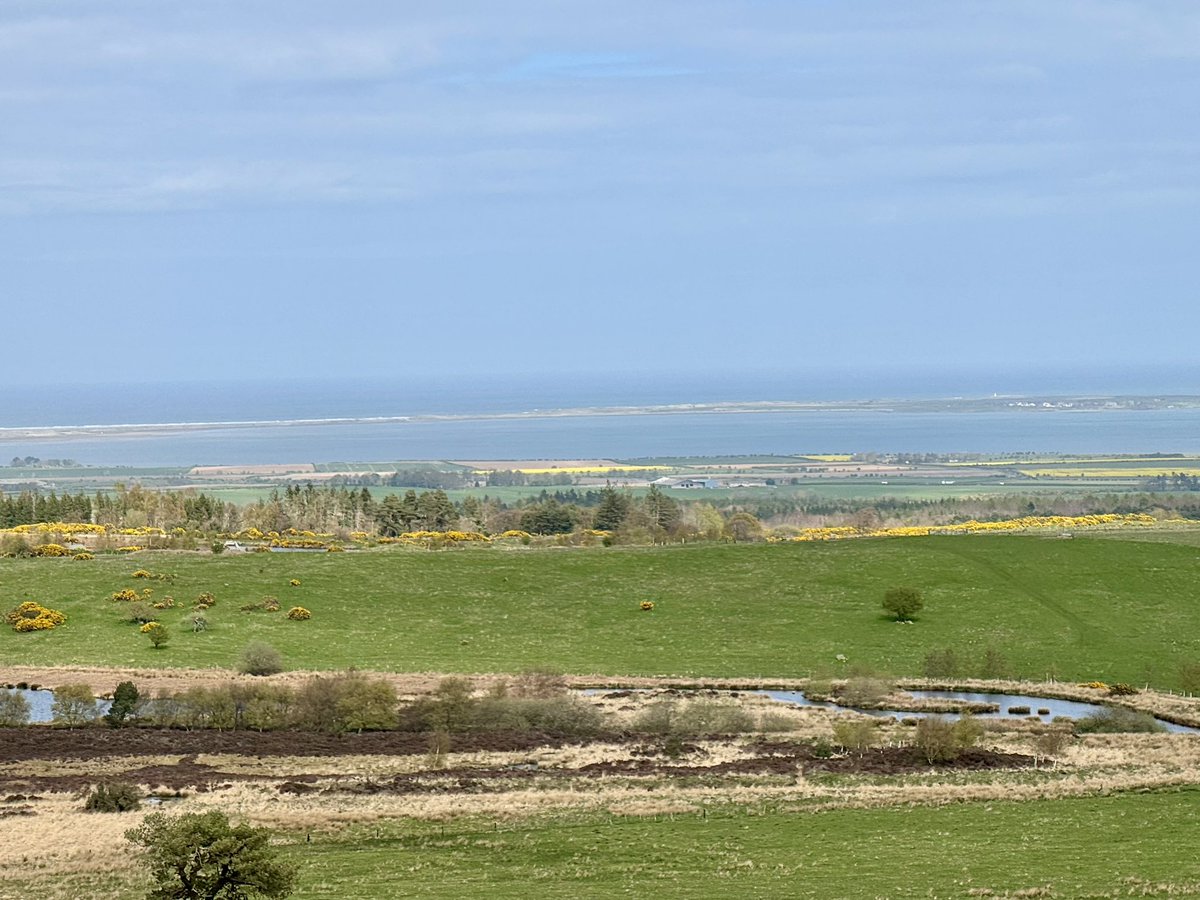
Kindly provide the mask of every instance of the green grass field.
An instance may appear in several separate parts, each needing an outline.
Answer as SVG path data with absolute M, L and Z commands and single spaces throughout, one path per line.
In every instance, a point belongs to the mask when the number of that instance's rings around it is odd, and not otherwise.
M 28 598 L 62 610 L 70 621 L 55 631 L 29 634 L 0 630 L 0 657 L 11 664 L 75 664 L 197 667 L 230 665 L 246 642 L 263 639 L 278 647 L 293 668 L 328 669 L 351 666 L 394 671 L 515 671 L 538 664 L 580 674 L 787 677 L 834 671 L 836 657 L 898 675 L 916 675 L 927 650 L 949 646 L 972 658 L 990 645 L 1004 653 L 1015 676 L 1132 682 L 1173 688 L 1179 663 L 1200 660 L 1200 604 L 1195 603 L 1197 549 L 1184 543 L 1078 537 L 1073 540 L 1011 535 L 858 540 L 826 544 L 694 545 L 653 548 L 514 549 L 486 547 L 434 552 L 404 548 L 334 554 L 283 553 L 207 556 L 158 552 L 81 561 L 48 559 L 0 559 L 0 594 L 7 609 Z M 113 590 L 152 587 L 155 600 L 170 593 L 182 606 L 161 616 L 174 634 L 169 646 L 156 652 L 134 626 L 120 622 L 123 604 L 107 599 Z M 879 605 L 884 590 L 897 585 L 916 586 L 926 594 L 926 609 L 912 626 L 887 621 Z M 310 622 L 292 622 L 280 614 L 238 611 L 267 595 L 313 610 Z M 209 632 L 194 634 L 180 622 L 202 590 L 216 594 Z M 130 578 L 138 567 L 177 576 L 171 584 Z M 650 613 L 638 608 L 647 598 L 656 604 Z
M 752 809 L 714 809 L 704 819 L 696 813 L 640 818 L 613 817 L 514 822 L 467 820 L 438 825 L 400 820 L 344 829 L 336 834 L 288 834 L 282 851 L 301 866 L 295 900 L 373 900 L 390 897 L 439 898 L 606 898 L 620 896 L 665 898 L 959 898 L 971 896 L 1083 898 L 1200 894 L 1200 862 L 1192 850 L 1200 836 L 1200 790 L 1185 790 L 1033 801 L 953 804 L 948 806 L 786 812 Z M 124 900 L 145 896 L 145 885 L 122 873 L 94 876 L 54 875 L 52 896 L 103 897 Z M 50 884 L 13 879 L 0 884 L 0 896 L 19 898 L 50 896 Z
M 298 898 L 374 898 L 398 895 L 431 898 L 485 897 L 594 898 L 621 896 L 668 898 L 735 897 L 962 897 L 988 889 L 1004 897 L 1043 887 L 1055 892 L 1025 896 L 1088 897 L 1167 895 L 1167 884 L 1200 893 L 1200 860 L 1185 850 L 1200 838 L 1200 791 L 1187 791 L 1043 801 L 783 814 L 723 811 L 702 818 L 694 814 L 655 819 L 613 819 L 493 829 L 391 825 L 352 831 L 339 841 L 296 846 L 294 856 L 304 868 Z

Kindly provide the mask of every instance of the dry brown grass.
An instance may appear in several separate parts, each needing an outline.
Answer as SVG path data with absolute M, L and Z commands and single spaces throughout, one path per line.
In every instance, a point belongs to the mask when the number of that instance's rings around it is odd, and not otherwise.
M 506 821 L 562 815 L 670 816 L 723 805 L 805 811 L 817 809 L 1047 799 L 1200 783 L 1200 735 L 1099 734 L 1070 739 L 1053 767 L 1043 771 L 931 772 L 887 778 L 846 776 L 809 779 L 803 775 L 709 776 L 681 780 L 654 774 L 572 778 L 570 772 L 598 762 L 633 760 L 637 748 L 625 743 L 604 743 L 504 752 L 450 753 L 441 761 L 452 773 L 431 772 L 424 756 L 247 757 L 230 754 L 203 755 L 195 761 L 214 768 L 208 789 L 188 791 L 169 811 L 186 812 L 217 808 L 252 822 L 295 831 L 334 831 L 349 825 L 399 819 L 442 821 L 477 816 Z M 0 900 L 21 896 L 14 883 L 76 884 L 81 876 L 131 875 L 122 833 L 140 820 L 141 814 L 84 814 L 80 797 L 65 793 L 39 793 L 35 799 L 17 802 L 35 814 L 0 818 Z M 142 672 L 136 669 L 0 669 L 0 681 L 34 681 L 45 684 L 85 681 L 103 691 L 126 679 L 169 690 L 238 677 L 225 671 Z M 114 776 L 150 765 L 174 765 L 180 756 L 161 755 L 153 757 L 115 757 L 96 761 L 52 760 L 5 764 L 0 770 L 5 776 Z M 788 717 L 790 732 L 770 736 L 780 740 L 830 739 L 837 712 L 816 708 L 781 708 L 758 696 L 744 694 L 740 701 L 751 712 L 779 711 Z M 730 739 L 688 740 L 694 747 L 679 761 L 688 766 L 713 766 L 754 756 L 753 735 Z M 987 721 L 983 744 L 999 751 L 1032 754 L 1034 735 L 1044 726 L 1006 719 Z M 499 770 L 536 763 L 539 774 L 487 779 L 486 789 L 462 790 L 456 785 L 463 769 Z M 432 789 L 403 792 L 355 793 L 345 789 L 368 779 L 380 783 L 421 772 Z M 1150 712 L 1195 710 L 1196 702 L 1143 692 L 1130 700 Z M 651 692 L 595 701 L 625 720 L 656 698 Z M 899 745 L 912 741 L 913 728 L 885 720 L 875 732 L 880 745 Z M 415 694 L 437 683 L 439 674 L 387 676 L 404 692 Z M 280 794 L 277 780 L 301 775 L 316 776 L 316 793 Z M 1038 693 L 1038 685 L 974 682 L 964 686 Z M 1097 699 L 1089 689 L 1060 685 L 1045 687 L 1072 698 Z M 57 894 L 56 886 L 37 896 L 82 897 L 87 893 Z M 308 677 L 300 672 L 273 678 L 284 682 Z M 646 686 L 668 686 L 646 678 Z M 265 780 L 225 780 L 224 776 Z

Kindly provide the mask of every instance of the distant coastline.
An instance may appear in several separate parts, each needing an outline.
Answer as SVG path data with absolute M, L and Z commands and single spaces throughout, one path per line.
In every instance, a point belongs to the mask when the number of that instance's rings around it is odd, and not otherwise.
M 1035 396 L 997 396 L 984 398 L 890 399 L 851 401 L 784 401 L 772 400 L 666 404 L 656 405 L 571 407 L 504 412 L 461 413 L 186 422 L 102 424 L 0 427 L 0 442 L 34 441 L 181 434 L 193 432 L 272 428 L 407 424 L 590 417 L 616 417 L 689 414 L 802 413 L 990 413 L 1027 412 L 1031 414 L 1200 408 L 1200 395 L 1127 396 Z

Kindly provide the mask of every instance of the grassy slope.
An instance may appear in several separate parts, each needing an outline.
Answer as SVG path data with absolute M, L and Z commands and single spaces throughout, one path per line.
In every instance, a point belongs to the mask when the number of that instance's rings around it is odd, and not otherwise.
M 1200 658 L 1200 606 L 1194 602 L 1196 549 L 1174 543 L 1000 536 L 916 538 L 817 544 L 522 550 L 479 548 L 440 552 L 402 550 L 337 554 L 260 554 L 214 557 L 159 553 L 81 562 L 70 560 L 0 560 L 0 595 L 6 608 L 31 598 L 67 612 L 69 624 L 53 632 L 24 635 L 0 630 L 0 658 L 12 664 L 86 664 L 164 666 L 228 665 L 251 638 L 271 641 L 296 668 L 358 667 L 402 671 L 514 671 L 532 665 L 552 665 L 574 673 L 799 676 L 831 667 L 836 654 L 898 674 L 917 674 L 926 650 L 947 645 L 974 651 L 992 643 L 1009 657 L 1016 674 L 1039 678 L 1053 668 L 1061 678 L 1145 681 L 1171 687 L 1179 661 Z M 136 628 L 119 622 L 120 605 L 105 598 L 117 588 L 147 586 L 189 602 L 206 589 L 218 596 L 209 633 L 193 634 L 178 626 L 186 608 L 163 614 L 175 635 L 169 647 L 155 652 Z M 883 590 L 894 585 L 916 585 L 927 592 L 927 608 L 915 626 L 888 623 L 878 606 Z M 289 622 L 280 614 L 238 612 L 237 606 L 269 595 L 313 609 L 311 622 Z M 138 567 L 177 574 L 172 585 L 129 578 Z M 656 601 L 652 613 L 638 610 L 643 598 Z
M 1191 850 L 1200 836 L 1200 794 L 1194 788 L 1178 791 L 1036 801 L 785 813 L 720 809 L 703 819 L 692 813 L 668 817 L 608 818 L 532 823 L 465 821 L 439 826 L 407 822 L 383 822 L 326 835 L 291 834 L 282 851 L 301 866 L 295 900 L 375 900 L 399 896 L 427 898 L 605 898 L 619 896 L 670 898 L 751 897 L 876 898 L 882 897 L 1051 896 L 1060 898 L 1189 895 L 1200 891 L 1200 862 Z M 122 900 L 145 896 L 145 882 L 128 873 L 95 876 L 57 875 L 30 880 L 27 873 L 3 873 L 0 897 L 39 898 L 105 897 Z
M 678 816 L 669 821 L 617 819 L 576 825 L 532 826 L 473 831 L 452 824 L 442 833 L 426 828 L 405 836 L 399 828 L 352 832 L 351 843 L 317 843 L 297 849 L 304 873 L 297 898 L 374 898 L 395 895 L 398 876 L 407 895 L 425 897 L 601 897 L 622 896 L 689 897 L 962 897 L 973 889 L 993 889 L 997 894 L 1050 886 L 1058 897 L 1097 896 L 1119 888 L 1122 894 L 1142 882 L 1199 885 L 1200 861 L 1181 850 L 1200 836 L 1200 796 L 1193 790 L 1178 793 L 922 808 L 830 811 L 816 814 Z

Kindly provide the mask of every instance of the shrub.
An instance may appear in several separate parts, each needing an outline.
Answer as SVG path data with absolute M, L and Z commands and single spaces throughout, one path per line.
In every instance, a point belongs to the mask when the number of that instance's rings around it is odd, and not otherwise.
M 906 587 L 898 587 L 889 589 L 885 592 L 882 603 L 883 608 L 894 616 L 897 621 L 910 621 L 924 607 L 924 602 L 921 592 L 915 589 Z
M 857 707 L 869 707 L 877 705 L 893 690 L 895 684 L 885 679 L 877 676 L 867 675 L 858 675 L 848 679 L 845 684 L 836 690 L 837 700 L 840 704 Z
M 88 796 L 83 809 L 89 812 L 122 812 L 138 810 L 141 805 L 141 794 L 136 786 L 127 782 L 103 782 L 97 785 Z
M 653 601 L 645 600 L 640 603 L 640 609 L 644 611 L 650 611 L 654 609 L 655 605 Z
M 301 579 L 293 578 L 289 580 L 289 585 L 293 587 L 297 587 L 301 586 Z
M 195 605 L 198 607 L 208 608 L 213 606 L 217 603 L 215 596 L 210 592 L 206 591 L 199 594 L 196 600 Z
M 578 737 L 589 736 L 599 732 L 603 724 L 600 712 L 594 705 L 580 698 L 568 695 L 541 697 L 514 697 L 493 695 L 470 704 L 470 718 L 467 727 L 471 730 L 484 731 L 535 732 L 564 736 Z
M 1126 683 L 1115 683 L 1109 686 L 1108 690 L 1109 696 L 1131 696 L 1139 693 L 1137 689 Z
M 95 559 L 94 553 L 85 550 L 76 553 L 73 558 L 76 560 L 86 561 Z
M 918 720 L 914 739 L 917 747 L 929 763 L 946 762 L 956 759 L 963 750 L 975 746 L 983 732 L 982 727 L 974 717 L 964 714 L 956 723 L 940 716 L 927 716 Z
M 136 579 L 141 578 L 148 579 L 152 577 L 152 573 L 147 570 L 143 569 L 138 569 L 132 573 L 131 577 Z
M 238 671 L 244 674 L 256 676 L 265 676 L 280 673 L 283 669 L 283 661 L 280 652 L 270 645 L 262 642 L 254 642 L 246 646 L 241 652 L 237 666 Z
M 749 713 L 733 702 L 708 699 L 697 699 L 684 704 L 676 717 L 675 726 L 678 731 L 685 734 L 728 734 L 748 732 L 754 729 L 754 719 Z
M 5 615 L 6 622 L 11 625 L 14 631 L 21 633 L 50 630 L 66 623 L 66 616 L 60 611 L 44 607 L 34 601 L 24 601 Z
M 631 729 L 636 732 L 664 735 L 669 734 L 677 728 L 677 704 L 669 700 L 659 700 L 650 704 L 633 718 L 631 725 Z
M 732 702 L 706 699 L 677 702 L 670 700 L 661 700 L 653 702 L 634 718 L 631 724 L 633 730 L 644 733 L 665 735 L 670 734 L 685 735 L 742 733 L 754 730 L 755 724 L 753 716 Z
M 473 685 L 469 679 L 452 676 L 441 679 L 432 693 L 418 699 L 404 708 L 399 717 L 399 728 L 406 730 L 444 730 L 451 733 L 461 733 L 476 726 L 478 703 L 473 696 Z
M 1070 733 L 1068 729 L 1060 727 L 1052 727 L 1035 735 L 1033 741 L 1036 756 L 1041 759 L 1056 757 L 1060 754 L 1066 745 Z
M 47 543 L 35 547 L 30 553 L 36 557 L 48 557 L 59 558 L 69 556 L 70 552 L 64 547 L 55 543 Z
M 143 625 L 153 621 L 157 618 L 155 611 L 149 606 L 142 602 L 134 602 L 125 611 L 124 617 L 126 621 L 136 624 Z
M 98 716 L 96 699 L 89 685 L 81 683 L 73 683 L 63 685 L 55 689 L 52 707 L 52 722 L 57 725 L 72 727 L 89 724 L 95 721 Z
M 562 672 L 552 668 L 532 668 L 524 671 L 517 676 L 512 685 L 512 691 L 515 696 L 522 698 L 546 698 L 564 695 L 567 690 L 566 680 Z
M 131 602 L 139 599 L 139 594 L 134 590 L 130 588 L 123 588 L 111 594 L 111 600 L 116 601 L 120 601 Z
M 149 873 L 156 886 L 149 896 L 159 898 L 245 898 L 249 897 L 284 898 L 292 894 L 296 881 L 296 866 L 276 858 L 278 851 L 270 846 L 268 830 L 244 824 L 231 825 L 225 813 L 215 810 L 204 813 L 192 813 L 173 818 L 160 813 L 148 815 L 140 827 L 126 832 L 126 840 L 144 849 Z
M 139 692 L 135 685 L 129 681 L 125 681 L 118 684 L 114 692 L 113 699 L 108 711 L 103 716 L 106 723 L 112 727 L 119 727 L 125 724 L 127 719 L 134 714 L 140 697 Z
M 5 557 L 17 557 L 15 558 L 27 557 L 31 555 L 31 548 L 26 538 L 18 534 L 0 534 L 0 556 Z
M 170 637 L 170 633 L 166 626 L 158 622 L 148 622 L 139 630 L 147 636 L 154 649 L 160 649 L 168 643 Z
M 858 752 L 860 755 L 873 744 L 876 736 L 876 723 L 866 718 L 854 716 L 844 716 L 837 719 L 834 723 L 833 730 L 835 743 L 846 750 Z
M 272 596 L 266 596 L 259 602 L 242 605 L 239 609 L 244 612 L 263 611 L 274 612 L 280 610 L 280 603 L 278 599 Z
M 289 620 L 300 621 L 311 619 L 311 612 L 306 608 L 299 606 L 290 608 L 286 615 Z
M 31 711 L 29 702 L 23 694 L 13 690 L 0 690 L 0 727 L 18 727 L 28 724 Z
M 1167 730 L 1149 714 L 1121 708 L 1109 708 L 1082 718 L 1075 722 L 1074 729 L 1077 734 L 1102 733 L 1152 733 L 1163 732 Z
M 379 679 L 369 679 L 356 671 L 329 677 L 314 677 L 303 686 L 296 697 L 297 724 L 308 729 L 333 733 L 370 730 L 383 730 L 395 727 L 397 700 L 395 689 L 390 682 Z

